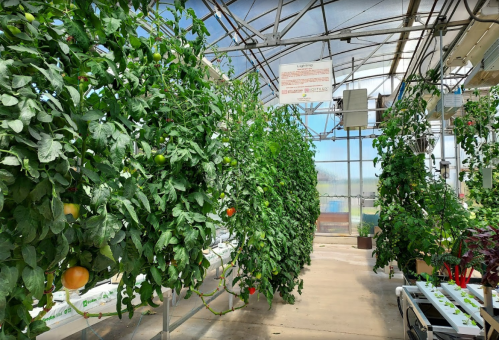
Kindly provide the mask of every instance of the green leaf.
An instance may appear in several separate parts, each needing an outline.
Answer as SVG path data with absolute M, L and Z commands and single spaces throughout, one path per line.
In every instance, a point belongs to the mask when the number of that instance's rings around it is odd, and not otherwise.
M 21 120 L 15 120 L 11 121 L 8 121 L 8 125 L 14 132 L 19 133 L 23 130 L 23 124 Z
M 194 192 L 189 195 L 190 200 L 191 199 L 193 199 L 202 207 L 204 204 L 204 195 L 200 192 Z
M 140 48 L 141 44 L 140 38 L 139 40 L 137 37 L 133 36 L 130 35 L 129 38 L 130 38 L 130 42 L 133 48 L 136 49 Z
M 123 191 L 123 196 L 128 199 L 134 198 L 133 197 L 137 189 L 137 183 L 135 178 L 133 177 L 128 177 L 125 181 Z
M 121 20 L 113 18 L 104 18 L 103 21 L 104 25 L 103 25 L 105 33 L 108 35 L 112 34 L 113 33 L 118 30 L 121 24 Z
M 97 145 L 100 147 L 104 147 L 107 145 L 109 137 L 114 133 L 115 129 L 113 124 L 109 123 L 101 123 L 93 121 L 89 124 L 89 129 L 92 134 L 92 136 L 96 141 Z
M 22 276 L 24 283 L 26 287 L 33 295 L 36 299 L 40 299 L 43 295 L 45 279 L 43 269 L 39 267 L 33 269 L 27 266 L 26 266 L 22 272 Z
M 150 267 L 150 272 L 155 282 L 158 286 L 162 286 L 162 275 L 160 271 L 157 267 L 153 266 Z
M 46 322 L 42 320 L 37 320 L 30 323 L 29 328 L 29 333 L 31 337 L 39 335 L 46 332 L 50 330 L 50 328 L 46 326 Z
M 115 164 L 121 164 L 123 159 L 125 155 L 126 147 L 129 146 L 130 142 L 131 142 L 130 137 L 124 134 L 120 133 L 119 132 L 115 142 L 112 146 L 110 152 L 111 150 L 111 158 Z
M 197 239 L 199 235 L 199 231 L 196 229 L 190 229 L 189 231 L 184 234 L 185 238 L 184 241 L 187 247 L 187 248 L 192 249 L 196 247 L 197 243 Z
M 129 231 L 132 241 L 136 247 L 140 256 L 142 253 L 142 242 L 141 237 L 142 233 L 138 230 L 134 228 L 133 228 L 129 230 Z
M 34 269 L 37 267 L 37 261 L 36 250 L 33 246 L 29 245 L 26 245 L 22 247 L 22 255 L 25 262 Z
M 100 248 L 106 244 L 109 240 L 115 236 L 116 232 L 120 230 L 121 226 L 120 222 L 115 216 L 110 214 L 100 215 L 94 216 L 88 219 L 85 226 L 93 243 L 96 247 Z
M 212 162 L 205 162 L 207 163 L 203 163 L 203 168 L 209 179 L 214 179 L 216 176 L 216 171 L 215 164 Z
M 57 234 L 61 233 L 64 229 L 66 225 L 66 217 L 64 213 L 64 204 L 59 197 L 53 197 L 51 204 L 52 213 L 54 217 L 54 219 L 50 227 L 51 231 L 55 234 Z
M 151 211 L 150 205 L 146 195 L 142 192 L 143 191 L 138 190 L 137 191 L 135 194 L 137 198 L 141 201 L 145 209 L 150 213 Z
M 15 50 L 19 52 L 25 52 L 37 55 L 39 55 L 39 52 L 35 49 L 30 47 L 17 45 L 18 46 L 8 46 L 9 49 Z
M 98 110 L 89 110 L 91 111 L 87 111 L 82 117 L 82 120 L 87 121 L 93 121 L 98 120 L 104 117 L 104 113 L 102 111 Z
M 80 94 L 78 90 L 72 86 L 69 86 L 67 85 L 65 86 L 69 93 L 73 101 L 74 106 L 77 107 L 79 106 L 80 100 Z
M 137 215 L 134 208 L 129 200 L 126 199 L 122 201 L 123 204 L 132 218 L 136 223 L 139 223 Z
M 178 262 L 178 267 L 183 268 L 189 261 L 189 256 L 187 251 L 186 248 L 180 245 L 178 245 L 173 248 L 173 249 L 175 253 L 174 259 Z
M 54 69 L 49 66 L 49 69 L 47 69 L 41 68 L 33 64 L 30 64 L 37 69 L 42 73 L 55 89 L 58 92 L 62 91 L 62 90 L 64 83 L 62 76 Z M 45 92 L 41 94 L 48 97 L 52 100 L 55 98 L 50 94 L 47 92 Z M 58 107 L 60 107 L 61 112 L 63 110 L 61 106 L 59 102 Z
M 69 47 L 66 43 L 59 41 L 58 40 L 59 47 L 60 45 L 61 50 L 64 54 L 68 54 L 70 52 L 70 48 Z
M 172 232 L 169 230 L 165 231 L 167 232 L 162 232 L 155 246 L 155 250 L 156 252 L 160 252 L 162 249 L 168 245 L 172 237 Z
M 114 262 L 116 262 L 113 256 L 113 254 L 109 245 L 107 244 L 105 245 L 99 249 L 100 254 L 101 254 L 112 260 Z
M 16 75 L 13 77 L 12 86 L 14 89 L 19 88 L 24 86 L 32 81 L 32 77 L 30 76 L 22 76 Z
M 13 156 L 8 156 L 4 158 L 0 163 L 5 165 L 12 166 L 17 166 L 21 165 L 17 157 Z
M 82 173 L 95 183 L 100 183 L 101 181 L 99 175 L 95 172 L 87 168 L 83 167 L 84 168 L 81 168 Z
M 78 44 L 78 45 L 82 47 L 84 51 L 88 51 L 90 44 L 90 39 L 81 21 L 77 20 L 68 20 L 70 21 L 66 21 L 67 31 L 69 35 L 73 36 L 76 40 Z
M 151 149 L 150 145 L 146 142 L 145 141 L 141 141 L 141 144 L 143 149 L 146 154 L 147 158 L 150 158 L 151 156 Z
M 172 183 L 175 188 L 176 189 L 181 191 L 185 191 L 186 189 L 186 188 L 183 182 L 175 178 L 171 180 Z
M 146 301 L 152 298 L 153 290 L 152 286 L 148 281 L 144 281 L 141 285 L 140 289 L 139 290 L 140 297 L 142 302 L 145 301 Z
M 59 142 L 54 140 L 50 135 L 44 133 L 40 133 L 41 139 L 37 144 L 38 146 L 38 157 L 41 163 L 48 163 L 53 161 L 59 157 L 64 157 L 62 150 L 62 146 Z
M 29 194 L 31 199 L 35 202 L 39 201 L 46 195 L 50 193 L 51 193 L 52 187 L 52 186 L 48 178 L 39 182 L 35 187 Z M 50 218 L 52 218 L 52 214 L 50 214 Z
M 111 192 L 109 188 L 103 185 L 100 185 L 100 186 L 94 189 L 91 201 L 91 205 L 92 204 L 98 207 L 99 206 L 107 202 L 111 196 Z

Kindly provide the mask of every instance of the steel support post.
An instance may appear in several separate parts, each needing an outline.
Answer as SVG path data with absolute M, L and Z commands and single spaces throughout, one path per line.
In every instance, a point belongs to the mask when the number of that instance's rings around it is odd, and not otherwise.
M 362 131 L 360 127 L 359 128 L 359 162 L 360 182 L 360 192 L 361 196 L 359 204 L 360 208 L 360 222 L 362 225 L 363 219 L 362 221 L 363 215 L 363 204 L 364 198 L 363 193 L 363 164 L 362 159 L 363 161 L 362 154 Z
M 163 310 L 164 308 L 163 315 L 163 329 L 161 333 L 161 340 L 170 340 L 170 320 L 171 316 L 170 309 L 170 303 L 171 295 L 170 291 L 166 291 L 166 297 L 164 293 Z
M 408 330 L 407 317 L 407 312 L 408 306 L 406 293 L 403 289 L 402 292 L 402 299 L 403 319 L 403 339 L 406 340 L 408 339 L 407 328 Z
M 235 267 L 232 267 L 228 279 L 228 283 L 227 285 L 232 292 L 233 287 L 232 283 L 234 279 L 234 273 Z M 232 309 L 233 307 L 233 300 L 234 296 L 232 294 L 228 294 L 229 296 L 229 309 Z
M 87 328 L 84 328 L 81 332 L 81 340 L 87 340 Z
M 351 194 L 351 176 L 350 155 L 350 131 L 348 128 L 347 133 L 347 160 L 348 180 L 348 202 L 349 220 L 349 224 L 348 226 L 349 230 L 349 234 L 352 234 L 352 215 Z
M 440 30 L 440 78 L 441 82 L 440 86 L 441 92 L 441 99 L 442 103 L 441 108 L 442 109 L 441 114 L 441 125 L 442 123 L 441 132 L 441 161 L 445 161 L 445 146 L 444 133 L 445 127 L 444 106 L 444 97 L 443 76 L 443 41 L 442 30 Z

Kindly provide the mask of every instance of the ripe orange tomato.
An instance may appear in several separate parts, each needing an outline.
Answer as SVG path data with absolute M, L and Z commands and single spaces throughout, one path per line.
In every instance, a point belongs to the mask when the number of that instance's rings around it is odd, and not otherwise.
M 87 269 L 83 267 L 79 266 L 74 266 L 65 271 L 62 276 L 62 283 L 65 288 L 70 289 L 78 289 L 84 286 L 89 280 L 89 273 Z
M 68 203 L 64 203 L 64 215 L 66 215 L 71 214 L 75 220 L 78 219 L 80 210 L 80 205 L 76 204 Z
M 233 216 L 236 211 L 234 207 L 227 209 L 227 211 L 226 211 L 228 216 L 231 217 Z

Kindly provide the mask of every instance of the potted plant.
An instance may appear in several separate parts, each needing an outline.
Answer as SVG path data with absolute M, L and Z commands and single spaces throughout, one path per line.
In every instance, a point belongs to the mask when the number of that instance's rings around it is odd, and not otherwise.
M 363 223 L 361 222 L 358 227 L 358 231 L 359 235 L 357 238 L 357 248 L 360 249 L 372 249 L 372 237 L 370 236 L 371 224 L 369 223 Z
M 484 293 L 484 300 L 485 307 L 482 308 L 480 313 L 484 319 L 485 333 L 491 335 L 495 332 L 497 337 L 499 334 L 499 309 L 494 309 L 492 302 L 492 290 L 496 288 L 499 284 L 499 228 L 488 226 L 484 228 L 476 228 L 476 230 L 471 230 L 474 234 L 468 238 L 468 244 L 469 250 L 465 256 L 473 258 L 478 254 L 483 256 L 482 268 L 482 282 Z

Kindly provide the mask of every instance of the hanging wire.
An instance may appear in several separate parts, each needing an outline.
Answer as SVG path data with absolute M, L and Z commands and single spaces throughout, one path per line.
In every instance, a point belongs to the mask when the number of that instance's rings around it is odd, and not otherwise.
M 352 17 L 343 22 L 331 29 L 331 31 L 339 27 L 349 21 L 364 13 L 372 8 L 385 1 L 386 0 L 382 0 L 372 6 L 366 9 Z

